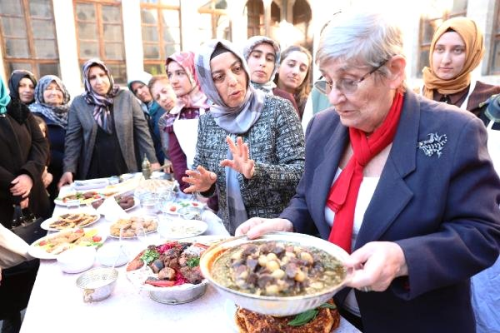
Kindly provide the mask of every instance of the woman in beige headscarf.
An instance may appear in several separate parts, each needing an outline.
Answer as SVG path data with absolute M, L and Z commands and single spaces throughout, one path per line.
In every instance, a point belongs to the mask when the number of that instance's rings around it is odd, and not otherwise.
M 483 35 L 473 20 L 463 17 L 457 17 L 448 20 L 441 24 L 434 34 L 431 44 L 429 54 L 430 66 L 423 69 L 423 76 L 424 82 L 423 93 L 427 98 L 448 103 L 470 111 L 480 117 L 483 111 L 480 105 L 492 95 L 500 93 L 500 87 L 487 84 L 473 79 L 471 73 L 481 62 L 484 52 L 484 46 Z
M 496 130 L 500 129 L 500 125 L 490 120 L 485 110 L 489 103 L 484 103 L 491 96 L 500 93 L 500 87 L 486 84 L 472 79 L 471 73 L 479 64 L 484 54 L 483 35 L 478 29 L 474 21 L 463 17 L 458 17 L 446 21 L 435 31 L 430 50 L 430 67 L 424 68 L 424 87 L 423 92 L 426 97 L 458 106 L 472 112 L 481 118 L 488 127 L 488 148 L 493 159 L 493 151 L 490 145 L 498 147 Z M 478 333 L 494 332 L 500 329 L 500 320 L 496 314 L 498 308 L 500 304 L 498 290 L 499 283 L 492 278 L 500 273 L 500 258 L 494 265 L 471 278 L 471 296 L 476 319 L 476 329 Z M 490 132 L 491 126 L 495 131 Z

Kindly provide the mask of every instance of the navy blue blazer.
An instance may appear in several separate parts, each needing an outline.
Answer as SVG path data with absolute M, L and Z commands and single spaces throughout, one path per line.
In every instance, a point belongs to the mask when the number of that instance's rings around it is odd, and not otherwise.
M 470 300 L 470 277 L 493 264 L 498 256 L 500 243 L 500 181 L 494 170 L 486 148 L 486 131 L 481 121 L 473 115 L 454 107 L 428 100 L 407 91 L 397 133 L 377 187 L 365 214 L 355 245 L 355 250 L 372 241 L 394 241 L 403 248 L 410 276 L 396 279 L 385 292 L 356 293 L 365 332 L 475 332 L 475 322 Z M 298 186 L 296 195 L 281 215 L 292 222 L 297 232 L 315 234 L 327 240 L 331 229 L 325 220 L 324 211 L 329 191 L 343 152 L 349 140 L 348 131 L 334 110 L 318 113 L 309 124 L 306 136 L 305 173 Z M 438 140 L 442 145 L 441 156 L 436 151 Z M 343 300 L 339 293 L 335 298 L 341 307 Z M 430 143 L 431 134 L 441 137 Z

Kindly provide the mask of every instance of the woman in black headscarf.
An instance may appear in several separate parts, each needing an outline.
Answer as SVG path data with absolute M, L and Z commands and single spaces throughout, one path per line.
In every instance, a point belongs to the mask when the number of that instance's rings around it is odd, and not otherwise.
M 10 94 L 11 99 L 18 100 L 27 105 L 32 104 L 35 100 L 34 94 L 37 83 L 37 81 L 33 73 L 29 71 L 25 70 L 16 70 L 12 72 L 12 73 L 8 83 Z
M 37 123 L 27 106 L 18 99 L 10 98 L 3 82 L 0 78 L 0 156 L 3 156 L 0 160 L 0 223 L 8 229 L 12 229 L 13 205 L 20 205 L 22 209 L 29 208 L 37 217 L 48 218 L 51 214 L 49 200 L 42 181 L 41 176 L 44 171 L 49 149 L 48 144 Z M 35 280 L 39 264 L 39 260 L 32 260 L 2 271 L 3 278 L 0 287 L 0 320 L 4 320 L 4 327 L 9 325 L 14 332 L 19 331 L 21 324 L 20 311 L 27 306 L 32 287 Z

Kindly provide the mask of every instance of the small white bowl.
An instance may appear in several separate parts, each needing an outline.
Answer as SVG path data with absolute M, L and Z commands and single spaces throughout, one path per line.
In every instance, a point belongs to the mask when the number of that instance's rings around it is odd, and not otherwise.
M 122 244 L 122 246 L 117 242 L 109 243 L 102 246 L 97 252 L 97 259 L 100 264 L 104 266 L 113 267 L 111 266 L 119 267 L 125 265 L 129 260 L 129 254 L 126 250 Z
M 95 248 L 91 247 L 80 247 L 82 246 L 69 249 L 57 256 L 57 259 L 59 266 L 63 272 L 70 273 L 79 273 L 85 271 L 89 269 L 93 266 L 95 259 L 96 253 Z

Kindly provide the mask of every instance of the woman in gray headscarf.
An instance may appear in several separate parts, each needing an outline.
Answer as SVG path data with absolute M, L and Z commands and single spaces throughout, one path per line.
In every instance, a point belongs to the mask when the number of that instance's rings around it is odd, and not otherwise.
M 59 77 L 52 75 L 47 75 L 40 78 L 39 82 L 35 89 L 35 102 L 29 106 L 31 112 L 43 119 L 47 126 L 48 132 L 48 139 L 50 143 L 50 163 L 48 167 L 48 172 L 52 174 L 54 178 L 48 189 L 51 199 L 55 199 L 58 193 L 57 184 L 62 174 L 63 167 L 64 147 L 69 107 L 70 107 L 70 95 L 64 84 Z
M 197 151 L 194 161 L 197 170 L 188 170 L 183 180 L 191 185 L 184 192 L 200 192 L 201 196 L 210 197 L 217 191 L 219 202 L 219 215 L 229 232 L 233 235 L 237 226 L 251 217 L 259 215 L 277 216 L 290 200 L 301 177 L 304 169 L 304 139 L 299 119 L 291 104 L 281 99 L 254 89 L 250 83 L 250 75 L 244 58 L 229 41 L 222 40 L 211 40 L 202 46 L 195 60 L 196 70 L 203 91 L 212 102 L 209 112 L 201 116 L 198 131 Z

